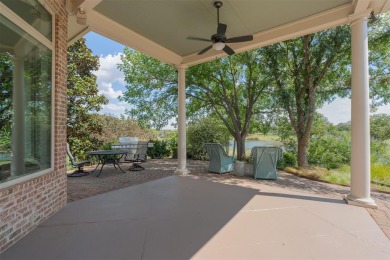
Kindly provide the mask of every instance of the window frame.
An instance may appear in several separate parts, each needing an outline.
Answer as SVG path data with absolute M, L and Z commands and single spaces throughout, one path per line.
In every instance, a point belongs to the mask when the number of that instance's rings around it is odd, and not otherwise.
M 46 47 L 51 50 L 52 55 L 51 56 L 52 60 L 51 69 L 51 134 L 51 141 L 50 148 L 51 146 L 50 161 L 50 167 L 46 169 L 19 177 L 2 183 L 0 183 L 0 189 L 6 188 L 17 184 L 22 183 L 41 176 L 45 175 L 49 173 L 54 172 L 54 163 L 55 159 L 54 155 L 55 139 L 55 126 L 55 88 L 56 90 L 55 81 L 55 33 L 56 35 L 55 26 L 55 14 L 52 7 L 43 0 L 37 0 L 51 15 L 52 29 L 51 41 L 49 40 L 43 35 L 10 9 L 0 1 L 0 12 L 2 15 L 28 34 Z

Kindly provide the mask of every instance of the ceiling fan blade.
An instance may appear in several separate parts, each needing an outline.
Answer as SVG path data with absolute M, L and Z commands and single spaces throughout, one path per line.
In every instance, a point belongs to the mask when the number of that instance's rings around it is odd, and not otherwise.
M 227 43 L 234 43 L 241 42 L 252 41 L 253 39 L 253 35 L 244 35 L 246 36 L 242 36 L 234 37 L 230 38 L 225 41 Z
M 194 37 L 190 36 L 186 38 L 189 40 L 194 40 L 201 41 L 212 42 L 212 40 L 198 37 Z
M 212 45 L 209 46 L 199 52 L 198 55 L 202 55 L 203 54 L 212 48 Z
M 229 55 L 231 55 L 235 54 L 234 50 L 232 49 L 227 45 L 225 45 L 225 48 L 224 46 L 223 51 Z
M 225 35 L 227 29 L 227 25 L 226 24 L 218 23 L 217 32 L 217 34 L 220 34 Z

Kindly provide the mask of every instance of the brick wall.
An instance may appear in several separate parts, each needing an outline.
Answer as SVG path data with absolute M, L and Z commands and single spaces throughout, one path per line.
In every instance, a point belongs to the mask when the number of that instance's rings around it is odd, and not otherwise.
M 24 236 L 42 222 L 62 208 L 66 203 L 66 188 L 67 184 L 66 175 L 66 121 L 67 115 L 66 90 L 67 68 L 67 15 L 65 7 L 65 0 L 47 0 L 55 13 L 55 75 L 54 134 L 54 171 L 45 175 L 0 190 L 0 232 L 0 253 Z

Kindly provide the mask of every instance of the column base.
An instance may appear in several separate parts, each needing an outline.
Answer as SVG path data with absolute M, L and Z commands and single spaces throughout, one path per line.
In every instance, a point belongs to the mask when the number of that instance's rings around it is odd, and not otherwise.
M 184 169 L 176 169 L 174 173 L 177 174 L 186 175 L 190 173 L 190 171 L 186 168 Z
M 373 199 L 369 198 L 359 198 L 351 194 L 348 195 L 343 197 L 343 198 L 348 204 L 361 207 L 377 209 L 378 207 Z

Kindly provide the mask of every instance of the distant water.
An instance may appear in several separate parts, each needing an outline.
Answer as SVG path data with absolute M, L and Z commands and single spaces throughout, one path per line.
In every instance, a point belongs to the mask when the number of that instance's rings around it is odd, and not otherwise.
M 281 143 L 276 141 L 268 140 L 246 140 L 245 145 L 245 149 L 248 150 L 252 149 L 255 146 L 276 146 L 280 147 L 281 145 Z M 230 141 L 229 142 L 229 149 L 233 149 L 233 140 L 232 140 Z

